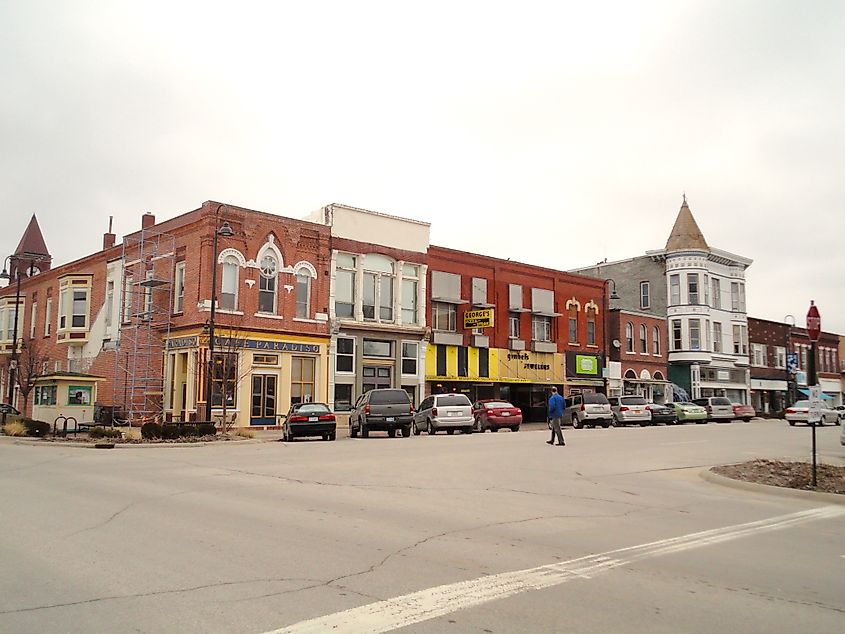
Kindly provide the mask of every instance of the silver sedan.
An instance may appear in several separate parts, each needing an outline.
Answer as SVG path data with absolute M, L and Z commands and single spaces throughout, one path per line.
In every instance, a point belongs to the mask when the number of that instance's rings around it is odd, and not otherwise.
M 808 424 L 808 416 L 810 405 L 810 400 L 800 400 L 785 410 L 785 417 L 790 426 L 794 426 L 797 422 Z M 829 424 L 840 424 L 839 412 L 826 405 L 822 405 L 820 412 L 821 418 L 820 425 Z

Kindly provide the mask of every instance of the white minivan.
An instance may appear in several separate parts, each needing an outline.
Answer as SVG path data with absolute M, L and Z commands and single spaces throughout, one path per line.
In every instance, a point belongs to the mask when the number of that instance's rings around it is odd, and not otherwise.
M 460 429 L 464 433 L 469 434 L 473 432 L 474 422 L 472 411 L 472 404 L 465 394 L 445 394 L 431 395 L 421 402 L 414 416 L 413 427 L 414 434 L 419 435 L 423 430 L 432 435 L 441 430 L 445 430 L 449 434 L 453 434 L 456 429 Z
M 707 419 L 710 421 L 722 421 L 731 422 L 735 417 L 732 403 L 727 397 L 714 396 L 704 398 L 694 399 L 692 403 L 704 407 L 707 411 Z

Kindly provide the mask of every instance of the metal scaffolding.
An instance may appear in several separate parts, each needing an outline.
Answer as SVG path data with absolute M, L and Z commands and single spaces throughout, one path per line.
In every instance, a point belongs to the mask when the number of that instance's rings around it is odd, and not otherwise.
M 164 358 L 166 341 L 170 334 L 175 270 L 175 236 L 148 228 L 124 238 L 122 255 L 120 332 L 115 354 L 114 387 L 114 401 L 131 425 L 162 418 L 164 403 Z

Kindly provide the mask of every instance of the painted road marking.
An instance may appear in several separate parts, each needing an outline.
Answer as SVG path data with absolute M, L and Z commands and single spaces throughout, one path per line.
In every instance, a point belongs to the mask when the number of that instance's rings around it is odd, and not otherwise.
M 676 445 L 695 444 L 708 443 L 708 440 L 698 440 L 694 441 L 682 441 L 678 442 L 660 443 L 660 446 L 672 446 Z
M 837 517 L 845 514 L 845 506 L 828 506 L 757 521 L 699 532 L 528 569 L 497 574 L 466 581 L 435 587 L 301 622 L 267 633 L 272 634 L 322 634 L 329 631 L 335 634 L 376 634 L 404 627 L 521 593 L 555 586 L 574 579 L 587 579 L 609 570 L 645 559 L 725 542 L 751 535 L 778 530 L 812 521 Z

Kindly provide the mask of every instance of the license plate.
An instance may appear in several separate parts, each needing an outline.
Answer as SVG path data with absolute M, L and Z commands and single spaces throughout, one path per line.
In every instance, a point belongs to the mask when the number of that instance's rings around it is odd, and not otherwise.
M 316 422 L 318 421 L 318 417 L 314 416 L 315 417 L 309 417 L 309 422 Z
M 387 417 L 386 420 L 388 422 L 393 422 L 395 421 L 395 417 Z
M 505 417 L 510 416 L 510 412 L 502 412 L 502 416 Z
M 446 414 L 449 416 L 459 416 L 461 412 L 451 411 Z
M 642 412 L 643 411 L 639 409 L 635 409 L 633 410 L 632 410 L 634 414 L 641 414 Z

